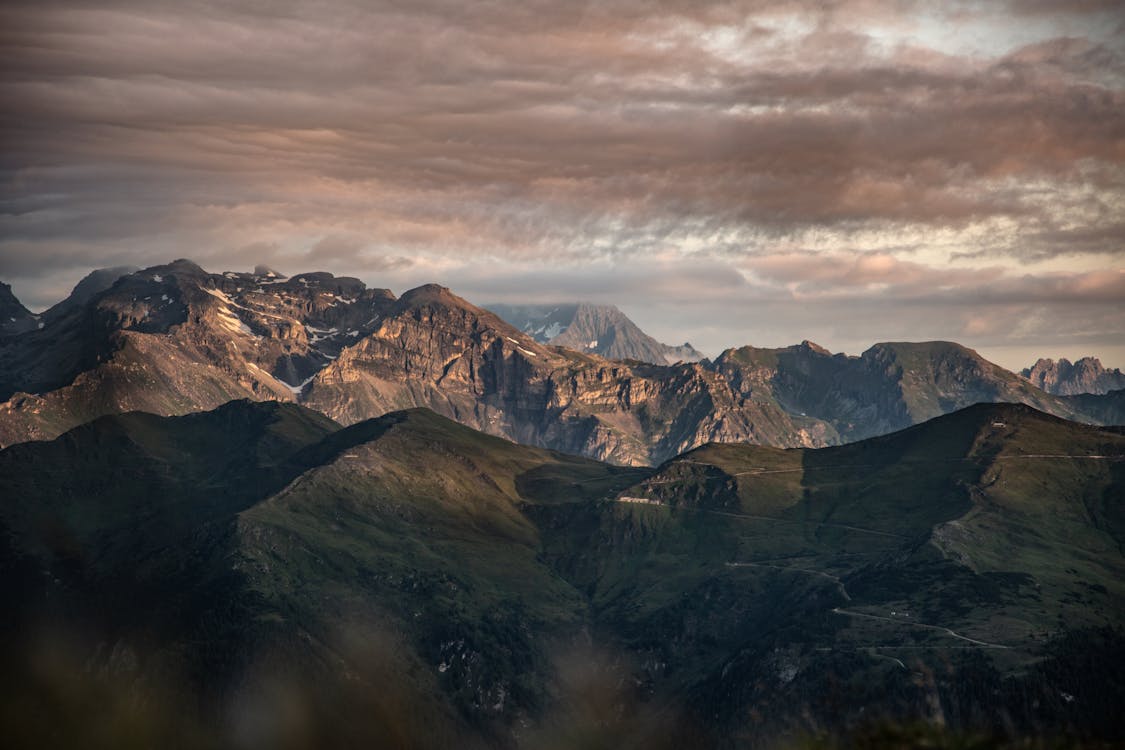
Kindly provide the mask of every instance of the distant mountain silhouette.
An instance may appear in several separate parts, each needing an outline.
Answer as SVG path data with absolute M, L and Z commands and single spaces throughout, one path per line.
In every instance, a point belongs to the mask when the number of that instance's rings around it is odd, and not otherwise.
M 595 354 L 611 359 L 630 359 L 657 364 L 670 364 L 701 361 L 705 357 L 688 343 L 678 346 L 663 344 L 648 336 L 615 306 L 577 303 L 560 305 L 488 305 L 487 307 L 506 321 L 530 335 L 537 341 Z

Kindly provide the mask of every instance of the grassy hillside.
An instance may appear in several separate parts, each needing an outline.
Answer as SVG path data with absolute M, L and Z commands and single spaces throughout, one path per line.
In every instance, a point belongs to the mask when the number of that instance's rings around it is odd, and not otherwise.
M 1123 739 L 1116 703 L 1125 693 L 1116 670 L 1125 620 L 1125 436 L 1008 405 L 979 405 L 885 437 L 836 448 L 792 451 L 744 445 L 705 445 L 654 469 L 624 469 L 485 436 L 422 409 L 395 413 L 344 428 L 296 405 L 238 403 L 181 419 L 132 414 L 98 420 L 53 440 L 0 450 L 0 581 L 14 617 L 3 632 L 3 720 L 15 745 L 282 747 L 765 747 L 814 744 L 836 737 L 916 737 L 953 746 L 969 735 L 997 742 L 1023 736 Z
M 970 726 L 1004 721 L 1026 728 L 1067 726 L 1075 734 L 1121 731 L 1096 684 L 1121 684 L 1094 658 L 1095 678 L 1071 669 L 1101 648 L 1113 654 L 1125 615 L 1125 527 L 1121 523 L 1125 439 L 1115 432 L 1069 423 L 1018 405 L 979 405 L 895 434 L 847 446 L 814 450 L 781 450 L 752 446 L 708 445 L 674 460 L 599 509 L 542 509 L 550 553 L 571 582 L 589 593 L 599 631 L 628 653 L 639 654 L 639 678 L 654 700 L 689 717 L 708 716 L 751 745 L 757 736 L 806 732 L 811 715 L 842 728 L 877 714 Z M 1084 651 L 1072 637 L 1087 632 L 1095 645 Z M 679 727 L 686 742 L 699 731 L 689 723 Z
M 213 412 L 175 419 L 136 414 L 104 418 L 47 443 L 22 444 L 1 452 L 4 594 L 21 615 L 5 638 L 5 701 L 28 742 L 44 731 L 60 732 L 64 745 L 86 731 L 68 720 L 52 726 L 47 717 L 57 714 L 96 725 L 113 740 L 119 731 L 137 731 L 149 742 L 168 741 L 167 732 L 201 732 L 224 743 L 246 731 L 251 747 L 292 738 L 297 746 L 386 741 L 399 735 L 423 746 L 448 746 L 453 737 L 493 741 L 545 706 L 555 644 L 573 641 L 587 615 L 582 596 L 537 559 L 538 531 L 519 508 L 524 502 L 555 502 L 563 481 L 613 492 L 637 480 L 639 473 L 487 437 L 423 410 L 396 413 L 343 429 L 300 406 L 241 402 Z M 107 691 L 114 702 L 142 707 L 121 726 L 102 726 L 95 695 Z M 85 680 L 79 660 L 113 679 Z M 41 658 L 43 652 L 71 655 L 75 661 Z M 293 702 L 300 710 L 294 727 L 286 713 Z M 152 689 L 159 696 L 149 703 L 141 696 Z

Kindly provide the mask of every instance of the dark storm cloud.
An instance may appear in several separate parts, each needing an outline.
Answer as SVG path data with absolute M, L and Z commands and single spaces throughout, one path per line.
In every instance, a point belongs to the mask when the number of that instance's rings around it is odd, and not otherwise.
M 532 296 L 586 289 L 629 296 L 640 283 L 687 296 L 707 287 L 664 276 L 691 266 L 721 270 L 735 287 L 772 299 L 945 299 L 986 279 L 1048 304 L 1085 291 L 1058 279 L 1121 266 L 1125 201 L 1125 53 L 1115 4 L 877 2 L 652 2 L 645 0 L 590 2 L 194 2 L 79 0 L 5 3 L 0 9 L 0 206 L 0 273 L 37 306 L 93 265 L 156 263 L 184 255 L 216 268 L 267 262 L 293 272 L 315 267 L 361 275 L 378 284 L 434 280 L 476 288 L 485 267 L 503 296 L 503 278 L 522 278 Z M 1057 265 L 1023 274 L 1019 263 L 1053 261 Z M 1079 254 L 1088 259 L 1072 271 L 1058 267 Z M 647 264 L 648 274 L 625 272 L 630 264 Z

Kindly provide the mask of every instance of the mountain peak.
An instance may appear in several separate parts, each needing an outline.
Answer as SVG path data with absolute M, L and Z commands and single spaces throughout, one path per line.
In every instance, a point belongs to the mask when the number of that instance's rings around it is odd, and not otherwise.
M 146 274 L 159 275 L 167 275 L 169 274 L 196 277 L 201 277 L 209 275 L 201 266 L 188 259 L 177 259 L 169 263 L 145 268 L 142 272 Z
M 513 328 L 494 313 L 479 307 L 452 292 L 449 288 L 435 283 L 428 283 L 404 292 L 397 302 L 397 309 L 402 311 L 425 307 L 438 307 L 453 310 L 460 310 L 488 322 L 490 326 L 507 330 Z
M 1020 375 L 1036 386 L 1049 393 L 1066 396 L 1084 394 L 1105 394 L 1125 387 L 1125 374 L 1116 368 L 1107 371 L 1098 358 L 1087 356 L 1072 362 L 1066 358 L 1061 358 L 1057 361 L 1047 358 L 1039 358 L 1032 367 L 1021 370 Z
M 297 285 L 308 287 L 317 287 L 324 291 L 351 297 L 357 296 L 367 291 L 366 284 L 358 278 L 344 276 L 338 277 L 328 272 L 319 271 L 300 273 L 291 277 L 259 277 L 259 283 L 279 283 L 283 286 L 293 288 Z M 388 290 L 378 290 L 387 294 L 383 295 L 377 294 L 373 296 L 388 296 L 393 299 Z M 264 282 L 261 278 L 266 278 Z
M 271 278 L 285 279 L 287 276 L 264 264 L 259 264 L 254 267 L 253 274 L 256 276 Z
M 19 333 L 35 328 L 38 324 L 34 316 L 18 299 L 12 291 L 10 285 L 0 282 L 0 334 L 12 334 Z
M 956 342 L 938 340 L 918 342 L 881 342 L 875 344 L 863 353 L 863 357 L 880 359 L 889 358 L 908 363 L 926 361 L 934 362 L 953 358 L 959 360 L 970 360 L 980 363 L 987 363 L 987 360 L 974 350 Z
M 43 316 L 50 320 L 56 318 L 67 311 L 84 304 L 97 295 L 110 288 L 121 278 L 137 272 L 139 268 L 132 266 L 117 266 L 93 270 L 80 280 L 75 286 L 68 297 L 50 308 Z
M 933 340 L 929 341 L 901 341 L 881 342 L 874 344 L 871 348 L 883 348 L 907 351 L 930 352 L 938 352 L 955 351 L 976 354 L 974 350 L 956 342 L 941 340 Z
M 801 342 L 799 346 L 802 349 L 808 350 L 816 353 L 830 356 L 831 352 L 827 349 L 807 339 Z
M 688 344 L 676 347 L 663 344 L 647 334 L 614 305 L 579 302 L 553 305 L 490 305 L 489 308 L 506 321 L 538 341 L 612 359 L 635 360 L 664 365 L 682 361 L 700 361 L 704 356 Z
M 84 294 L 88 297 L 111 286 L 117 279 L 136 272 L 141 269 L 135 266 L 116 266 L 97 269 L 92 271 L 80 280 L 73 290 L 71 296 Z
M 578 302 L 576 310 L 599 314 L 610 315 L 616 314 L 620 315 L 624 315 L 616 305 L 610 304 L 597 304 L 589 302 Z
M 466 301 L 452 293 L 449 288 L 435 283 L 428 283 L 404 292 L 399 301 L 408 306 L 413 306 L 436 302 L 448 303 L 453 302 L 468 305 Z

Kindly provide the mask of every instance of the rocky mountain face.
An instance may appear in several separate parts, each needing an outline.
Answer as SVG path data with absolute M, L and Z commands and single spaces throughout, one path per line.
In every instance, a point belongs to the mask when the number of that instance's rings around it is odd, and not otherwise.
M 678 346 L 671 346 L 657 341 L 643 332 L 635 323 L 614 306 L 579 303 L 559 305 L 489 305 L 488 309 L 540 342 L 618 360 L 637 360 L 654 364 L 674 364 L 678 362 L 697 362 L 705 358 L 688 343 Z
M 434 285 L 412 290 L 399 299 L 386 290 L 368 290 L 357 280 L 310 272 L 287 279 L 262 274 L 208 274 L 186 260 L 128 275 L 86 303 L 73 306 L 42 328 L 0 342 L 0 443 L 47 438 L 102 414 L 139 410 L 168 415 L 208 409 L 235 398 L 297 400 L 347 424 L 400 408 L 426 406 L 477 429 L 533 445 L 541 445 L 627 464 L 656 462 L 705 441 L 746 439 L 783 444 L 818 444 L 826 438 L 815 425 L 797 426 L 774 405 L 738 404 L 722 378 L 699 364 L 662 367 L 636 362 L 619 362 L 540 343 L 489 313 Z
M 251 274 L 208 274 L 190 261 L 179 261 L 121 277 L 112 286 L 82 302 L 56 306 L 60 313 L 44 317 L 44 327 L 0 341 L 0 444 L 50 437 L 99 415 L 137 410 L 170 416 L 208 409 L 237 398 L 293 400 L 302 380 L 319 369 L 370 326 L 380 304 L 394 298 L 388 292 L 367 289 L 355 279 L 336 279 L 327 274 L 310 274 L 287 280 Z
M 488 434 L 626 465 L 655 464 L 706 442 L 745 442 L 790 447 L 830 445 L 898 429 L 978 401 L 1019 401 L 1067 418 L 1116 422 L 1125 405 L 1113 396 L 1061 397 L 1048 394 L 955 343 L 879 344 L 858 357 L 836 356 L 810 343 L 784 349 L 735 348 L 710 361 L 659 366 L 634 360 L 620 361 L 541 342 L 438 285 L 426 285 L 395 297 L 389 290 L 369 289 L 357 279 L 310 272 L 287 279 L 264 267 L 252 273 L 209 274 L 187 260 L 124 275 L 106 289 L 44 318 L 44 327 L 0 338 L 0 445 L 52 437 L 98 416 L 136 410 L 169 416 L 210 409 L 233 399 L 298 401 L 346 425 L 404 408 L 424 407 Z
M 140 269 L 129 265 L 95 270 L 79 281 L 67 297 L 39 315 L 32 315 L 14 296 L 9 285 L 0 282 L 0 316 L 0 335 L 20 333 L 47 325 L 51 321 L 62 317 L 69 311 L 85 304 L 96 295 L 110 288 L 119 278 L 134 273 Z
M 792 746 L 795 737 L 863 731 L 847 747 L 951 747 L 1115 745 L 1125 739 L 1119 671 L 1125 643 L 1124 435 L 1063 421 L 1015 404 L 978 405 L 884 437 L 816 451 L 708 444 L 654 469 L 624 468 L 499 440 L 418 408 L 342 427 L 298 404 L 240 402 L 176 419 L 129 413 L 98 418 L 55 439 L 0 449 L 0 675 L 6 741 L 14 747 L 39 746 L 46 735 L 59 747 L 769 748 Z M 949 735 L 888 737 L 887 717 Z M 446 292 L 425 288 L 418 295 L 436 303 Z
M 712 440 L 748 439 L 792 442 L 815 439 L 798 435 L 780 412 L 754 425 L 750 420 L 763 410 L 736 402 L 723 380 L 699 364 L 662 367 L 636 362 L 621 362 L 538 342 L 487 311 L 472 306 L 443 287 L 429 285 L 404 293 L 370 334 L 345 350 L 310 382 L 301 402 L 347 424 L 392 409 L 424 406 L 474 428 L 530 445 L 538 445 L 626 464 L 658 462 L 693 445 Z
M 0 336 L 12 335 L 37 328 L 38 318 L 31 313 L 16 297 L 8 284 L 0 282 Z
M 48 320 L 60 317 L 70 310 L 84 305 L 95 296 L 112 287 L 117 280 L 141 270 L 133 266 L 119 266 L 102 269 L 96 269 L 79 281 L 68 297 L 47 310 L 43 317 Z
M 830 424 L 840 441 L 849 441 L 891 432 L 979 402 L 1023 403 L 1066 418 L 1081 419 L 1088 415 L 1079 404 L 1044 393 L 1012 373 L 984 359 L 976 352 L 953 342 L 896 342 L 876 344 L 858 357 L 832 353 L 806 340 L 800 345 L 779 349 L 761 349 L 750 347 L 727 350 L 712 365 L 741 395 L 776 404 L 783 410 Z
M 66 312 L 83 305 L 96 295 L 108 289 L 121 277 L 139 271 L 136 267 L 123 266 L 95 270 L 82 279 L 74 288 L 68 297 L 39 315 L 34 315 L 24 307 L 14 295 L 9 285 L 0 282 L 0 337 L 17 334 L 44 327 L 52 321 L 64 316 Z
M 1057 395 L 1102 394 L 1117 390 L 1125 389 L 1125 374 L 1118 369 L 1105 369 L 1099 359 L 1092 357 L 1084 357 L 1072 363 L 1064 357 L 1056 362 L 1052 359 L 1039 359 L 1032 367 L 1021 370 L 1020 375 L 1042 390 Z

